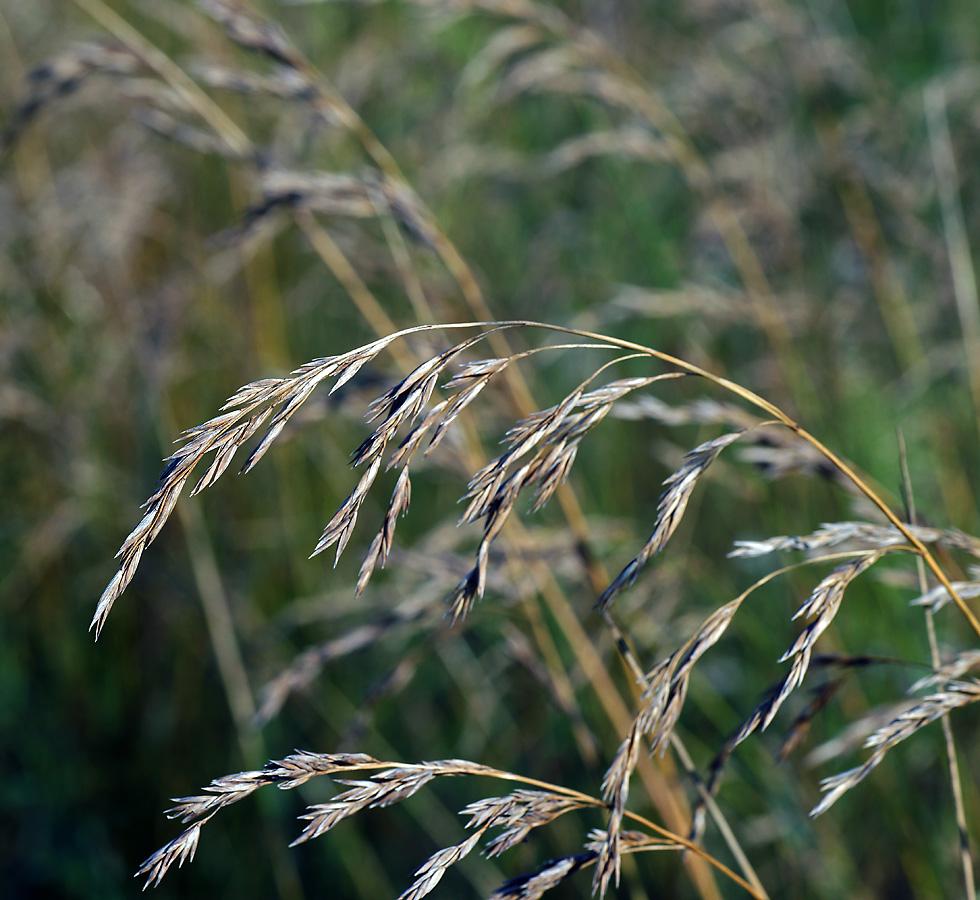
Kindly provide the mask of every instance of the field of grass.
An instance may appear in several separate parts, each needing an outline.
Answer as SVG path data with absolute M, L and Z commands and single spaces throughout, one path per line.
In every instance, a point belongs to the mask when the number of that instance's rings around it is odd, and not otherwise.
M 627 810 L 670 832 L 666 852 L 623 852 L 617 898 L 748 896 L 718 864 L 771 898 L 970 897 L 980 818 L 980 707 L 977 696 L 980 535 L 980 167 L 980 20 L 972 0 L 924 4 L 774 0 L 577 0 L 254 0 L 0 0 L 0 761 L 0 883 L 12 897 L 130 897 L 139 863 L 182 831 L 160 813 L 220 775 L 253 769 L 282 787 L 283 771 L 262 767 L 299 749 L 409 763 L 462 759 L 592 797 L 495 858 L 474 850 L 448 869 L 432 897 L 480 897 L 556 858 L 585 853 L 553 897 L 590 897 L 595 869 L 615 865 L 616 789 L 602 793 L 606 770 L 628 775 Z M 398 473 L 380 471 L 337 566 L 333 550 L 306 558 L 371 461 L 352 471 L 351 455 L 379 423 L 397 425 L 398 402 L 367 423 L 365 410 L 417 365 L 478 332 L 415 331 L 366 359 L 339 390 L 311 390 L 253 472 L 233 478 L 262 432 L 251 435 L 226 475 L 197 497 L 185 490 L 155 540 L 121 558 L 132 578 L 94 643 L 87 628 L 124 544 L 182 431 L 211 419 L 236 389 L 417 325 L 515 319 L 552 323 L 580 336 L 513 327 L 447 360 L 432 405 L 467 362 L 521 354 L 466 406 L 437 450 L 412 462 L 410 513 L 400 520 L 387 564 L 356 594 L 361 565 L 383 523 Z M 206 824 L 194 862 L 169 871 L 159 897 L 396 897 L 430 856 L 473 835 L 459 809 L 528 784 L 437 775 L 404 803 L 361 812 L 294 849 L 305 809 L 347 789 L 323 776 L 286 791 L 260 790 Z M 507 429 L 575 392 L 678 369 L 646 351 L 593 374 L 628 350 L 537 347 L 591 343 L 583 331 L 654 349 L 707 373 L 645 383 L 604 407 L 551 502 L 533 512 L 530 481 L 488 551 L 485 592 L 456 623 L 447 614 L 485 533 L 478 521 L 455 527 L 471 475 L 503 452 Z M 738 745 L 713 786 L 712 761 L 794 663 L 779 660 L 811 623 L 791 617 L 837 564 L 870 561 L 820 620 L 808 672 L 767 727 Z M 821 780 L 867 761 L 863 740 L 904 712 L 916 730 L 820 817 Z M 812 534 L 825 522 L 873 525 L 832 545 L 730 557 L 735 542 Z M 634 725 L 664 659 L 681 666 L 698 661 L 672 688 L 678 721 L 658 710 L 645 734 Z M 667 542 L 602 611 L 595 602 L 654 532 Z M 664 481 L 679 470 L 694 477 L 675 517 L 664 516 Z M 752 593 L 716 634 L 711 614 L 781 566 L 794 566 Z M 963 596 L 931 614 L 909 602 L 951 579 Z M 576 405 L 533 423 L 544 449 Z M 729 449 L 684 457 L 694 447 L 746 427 Z M 692 812 L 713 795 L 704 827 L 691 832 Z M 912 691 L 940 663 L 959 667 Z M 632 734 L 636 758 L 616 751 Z

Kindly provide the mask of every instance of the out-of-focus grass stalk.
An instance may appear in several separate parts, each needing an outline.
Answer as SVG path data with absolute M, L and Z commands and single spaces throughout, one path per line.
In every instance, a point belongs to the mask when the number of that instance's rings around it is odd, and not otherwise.
M 956 303 L 962 334 L 975 421 L 980 435 L 980 299 L 963 214 L 958 195 L 959 177 L 947 121 L 945 93 L 941 84 L 936 83 L 925 90 L 924 101 L 930 143 Z
M 868 265 L 873 293 L 898 361 L 906 373 L 922 367 L 926 359 L 907 292 L 888 254 L 882 230 L 873 202 L 859 173 L 847 165 L 840 152 L 840 133 L 829 125 L 818 125 L 817 132 L 825 151 L 845 171 L 844 180 L 839 186 L 838 193 L 854 239 Z M 928 431 L 931 446 L 934 454 L 949 457 L 949 464 L 941 467 L 938 473 L 944 495 L 957 498 L 957 504 L 949 506 L 950 513 L 962 519 L 962 513 L 971 512 L 976 502 L 969 480 L 961 477 L 962 466 L 953 445 L 945 439 L 937 428 Z M 956 485 L 948 483 L 955 478 Z
M 884 325 L 901 367 L 905 370 L 910 370 L 921 363 L 924 355 L 911 306 L 903 283 L 886 251 L 880 224 L 866 186 L 860 176 L 843 156 L 840 150 L 841 136 L 839 128 L 829 124 L 817 124 L 817 132 L 822 148 L 840 174 L 838 193 L 855 242 L 868 265 L 872 288 Z
M 784 379 L 784 386 L 801 406 L 804 413 L 811 412 L 818 401 L 810 381 L 806 376 L 799 355 L 794 351 L 792 336 L 763 266 L 746 233 L 731 202 L 716 188 L 710 167 L 679 120 L 659 94 L 627 60 L 597 33 L 574 22 L 559 8 L 531 1 L 514 5 L 514 12 L 503 12 L 533 23 L 553 35 L 578 47 L 584 55 L 597 61 L 636 90 L 636 115 L 673 140 L 679 169 L 690 187 L 704 203 L 710 217 L 746 290 L 755 320 L 775 354 Z M 486 6 L 489 12 L 499 11 L 495 3 Z M 433 0 L 416 0 L 424 6 L 432 4 Z M 481 8 L 481 0 L 471 0 L 475 8 Z

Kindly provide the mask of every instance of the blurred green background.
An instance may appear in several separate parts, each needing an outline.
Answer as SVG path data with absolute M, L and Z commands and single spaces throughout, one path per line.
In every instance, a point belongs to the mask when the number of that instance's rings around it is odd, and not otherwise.
M 391 629 L 365 649 L 332 662 L 261 728 L 251 721 L 263 687 L 307 648 L 337 638 L 419 596 L 442 597 L 465 567 L 476 532 L 451 533 L 466 476 L 446 453 L 415 478 L 412 514 L 398 527 L 399 554 L 361 600 L 351 597 L 359 560 L 383 514 L 387 482 L 369 499 L 345 560 L 306 559 L 322 527 L 354 483 L 346 458 L 367 432 L 361 412 L 398 372 L 381 359 L 339 396 L 315 395 L 254 473 L 181 502 L 95 646 L 86 630 L 95 603 L 177 432 L 209 417 L 238 385 L 365 342 L 376 336 L 288 215 L 245 237 L 233 231 L 262 196 L 255 167 L 196 151 L 146 128 L 145 109 L 158 106 L 152 72 L 96 76 L 46 99 L 0 162 L 0 756 L 0 883 L 5 897 L 128 897 L 140 887 L 130 876 L 143 858 L 178 832 L 160 811 L 213 778 L 301 749 L 354 749 L 405 761 L 462 756 L 595 793 L 619 741 L 558 622 L 541 612 L 569 676 L 594 756 L 583 748 L 542 673 L 524 605 L 540 609 L 533 588 L 505 568 L 463 628 L 447 632 L 438 619 Z M 642 114 L 558 85 L 517 89 L 520 55 L 490 68 L 485 48 L 514 22 L 484 13 L 452 15 L 403 3 L 268 2 L 262 5 L 377 134 L 473 269 L 496 317 L 524 316 L 603 330 L 688 358 L 780 402 L 898 498 L 897 428 L 905 432 L 918 511 L 927 523 L 980 532 L 978 307 L 968 274 L 980 243 L 980 23 L 975 2 L 562 2 L 570 21 L 592 29 L 679 124 L 708 174 L 700 183 L 671 158 L 638 158 L 623 149 L 627 133 L 665 140 Z M 819 821 L 807 819 L 821 778 L 854 763 L 861 751 L 813 767 L 805 755 L 874 706 L 898 700 L 922 669 L 895 664 L 854 671 L 795 756 L 776 765 L 780 740 L 806 696 L 737 753 L 719 800 L 773 897 L 961 897 L 951 799 L 938 726 L 918 735 Z M 462 839 L 461 805 L 502 789 L 460 780 L 431 787 L 400 807 L 359 815 L 322 839 L 288 851 L 303 805 L 330 795 L 326 784 L 233 806 L 205 829 L 195 864 L 167 876 L 158 896 L 395 897 L 432 851 Z M 828 480 L 801 473 L 778 479 L 730 454 L 711 471 L 670 550 L 623 600 L 619 613 L 649 666 L 673 649 L 705 615 L 766 571 L 764 562 L 726 560 L 732 540 L 798 532 L 866 514 Z M 195 77 L 211 66 L 274 75 L 271 63 L 239 49 L 193 3 L 0 0 L 0 87 L 8 126 L 17 125 L 39 81 L 27 72 L 107 33 L 81 6 L 112 9 Z M 685 450 L 717 431 L 611 418 L 583 444 L 572 481 L 591 524 L 593 551 L 615 572 L 646 537 L 662 482 Z M 776 661 L 796 633 L 788 618 L 817 577 L 804 569 L 760 592 L 697 671 L 679 729 L 701 767 L 781 671 Z M 368 160 L 340 124 L 315 120 L 304 103 L 207 89 L 274 167 L 363 174 Z M 929 653 L 907 561 L 889 562 L 854 586 L 823 647 L 925 663 Z M 323 215 L 320 220 L 399 328 L 419 320 L 404 275 L 386 242 L 394 222 Z M 473 856 L 446 877 L 436 896 L 475 897 L 552 856 L 573 852 L 601 816 L 567 816 L 497 862 Z M 629 692 L 560 512 L 550 508 L 526 521 L 622 693 Z M 472 318 L 438 256 L 403 231 L 409 265 L 436 319 Z M 626 869 L 619 897 L 696 896 L 678 859 L 653 853 Z M 523 369 L 540 406 L 555 402 L 589 373 L 591 357 L 542 354 Z M 980 720 L 973 708 L 954 719 L 971 824 L 977 824 Z M 475 417 L 488 453 L 513 418 L 503 393 L 487 391 Z M 563 163 L 553 153 L 571 139 L 611 131 L 614 151 Z M 972 646 L 952 607 L 936 619 L 945 654 Z M 750 269 L 738 264 L 717 225 L 729 213 L 752 249 Z M 688 379 L 655 392 L 670 404 L 719 395 Z M 580 876 L 555 895 L 588 896 L 588 876 Z M 745 282 L 756 262 L 770 292 Z M 706 847 L 726 859 L 724 845 L 710 827 Z

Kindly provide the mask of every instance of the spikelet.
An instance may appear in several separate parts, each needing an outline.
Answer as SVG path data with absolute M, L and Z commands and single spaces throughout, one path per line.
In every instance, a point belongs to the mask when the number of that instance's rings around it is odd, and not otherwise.
M 820 784 L 826 796 L 811 810 L 810 815 L 816 817 L 825 812 L 846 793 L 866 778 L 880 763 L 890 750 L 929 724 L 939 719 L 956 709 L 980 701 L 980 681 L 949 681 L 937 692 L 909 704 L 886 724 L 873 732 L 866 740 L 864 746 L 874 752 L 862 765 L 825 779 Z
M 793 536 L 778 536 L 758 541 L 736 541 L 729 556 L 735 558 L 760 556 L 779 551 L 789 550 L 810 553 L 834 548 L 881 549 L 907 543 L 907 539 L 893 526 L 859 522 L 825 523 L 817 530 L 809 534 Z M 980 558 L 980 540 L 955 529 L 939 529 L 916 525 L 905 525 L 924 544 L 934 544 L 962 551 Z
M 651 535 L 641 550 L 614 579 L 599 598 L 597 605 L 602 609 L 607 609 L 618 594 L 632 586 L 642 569 L 652 557 L 659 553 L 679 526 L 691 496 L 700 478 L 723 449 L 739 439 L 744 432 L 740 431 L 726 434 L 702 444 L 687 453 L 680 468 L 664 482 L 666 488 L 658 502 L 657 515 Z
M 855 578 L 875 564 L 884 554 L 884 550 L 872 552 L 838 567 L 822 580 L 794 615 L 792 619 L 805 618 L 812 620 L 802 631 L 790 649 L 780 658 L 780 662 L 791 661 L 790 671 L 744 723 L 736 740 L 736 745 L 744 740 L 755 731 L 767 729 L 790 694 L 802 684 L 810 664 L 813 647 L 820 636 L 833 621 L 843 600 L 846 589 Z
M 376 341 L 339 356 L 316 359 L 296 370 L 287 378 L 265 379 L 243 386 L 228 399 L 217 416 L 184 432 L 182 436 L 183 445 L 167 459 L 157 489 L 144 504 L 145 515 L 125 540 L 117 554 L 121 564 L 99 599 L 90 628 L 97 638 L 114 603 L 132 581 L 143 553 L 159 534 L 172 512 L 191 475 L 209 454 L 213 454 L 212 462 L 193 490 L 195 494 L 213 485 L 227 469 L 236 453 L 267 423 L 266 431 L 248 456 L 241 471 L 248 472 L 256 465 L 285 427 L 289 420 L 324 380 L 334 378 L 333 391 L 345 383 L 399 335 L 394 335 Z M 345 536 L 344 528 L 338 526 L 337 541 Z
M 550 860 L 537 869 L 533 871 L 510 880 L 494 891 L 490 900 L 537 900 L 586 865 L 594 861 L 597 855 L 594 851 Z
M 520 781 L 519 776 L 458 758 L 411 764 L 379 761 L 367 755 L 355 753 L 323 754 L 298 752 L 284 759 L 268 763 L 264 768 L 214 779 L 199 796 L 180 798 L 167 815 L 189 825 L 180 835 L 147 858 L 136 873 L 147 877 L 145 887 L 158 885 L 171 867 L 192 859 L 198 845 L 201 828 L 220 810 L 269 785 L 290 791 L 313 778 L 363 772 L 369 776 L 361 779 L 336 778 L 337 783 L 347 787 L 327 802 L 313 805 L 300 817 L 306 824 L 292 846 L 320 837 L 344 820 L 364 810 L 391 806 L 409 798 L 438 777 L 474 776 Z M 568 812 L 599 803 L 596 799 L 557 790 L 521 790 L 469 804 L 460 814 L 470 817 L 466 827 L 474 832 L 460 843 L 436 852 L 417 870 L 415 882 L 400 896 L 406 900 L 415 900 L 428 894 L 439 882 L 447 870 L 472 851 L 492 828 L 504 829 L 487 847 L 490 855 L 498 855 L 523 840 L 531 830 L 548 824 Z

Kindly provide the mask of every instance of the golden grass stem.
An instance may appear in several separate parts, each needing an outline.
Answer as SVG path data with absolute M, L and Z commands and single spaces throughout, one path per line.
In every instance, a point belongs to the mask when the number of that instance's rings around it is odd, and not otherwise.
M 743 399 L 772 416 L 817 450 L 863 494 L 910 543 L 949 594 L 976 634 L 980 638 L 980 621 L 958 593 L 926 545 L 916 537 L 872 487 L 847 462 L 794 420 L 779 407 L 752 391 L 726 378 L 715 375 L 696 365 L 666 353 L 629 341 L 598 334 L 585 330 L 526 321 L 524 325 L 603 341 L 659 359 L 690 373 L 698 375 Z
M 83 11 L 142 59 L 144 63 L 168 83 L 188 106 L 200 115 L 226 143 L 229 149 L 240 155 L 246 155 L 251 147 L 251 142 L 242 130 L 182 69 L 102 0 L 71 0 Z
M 625 816 L 632 821 L 690 851 L 758 900 L 764 900 L 764 896 L 757 891 L 753 886 L 723 863 L 695 843 L 639 814 L 626 811 Z M 606 804 L 601 799 L 577 790 L 536 778 L 498 769 L 489 766 L 479 765 L 468 771 L 460 769 L 458 773 L 519 783 L 574 799 L 583 805 L 596 808 L 605 808 Z M 355 768 L 359 771 L 380 770 L 398 768 L 402 763 L 387 761 L 376 761 L 368 763 L 360 764 Z

